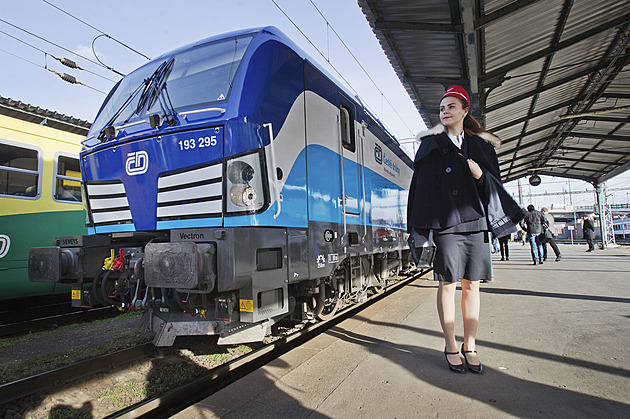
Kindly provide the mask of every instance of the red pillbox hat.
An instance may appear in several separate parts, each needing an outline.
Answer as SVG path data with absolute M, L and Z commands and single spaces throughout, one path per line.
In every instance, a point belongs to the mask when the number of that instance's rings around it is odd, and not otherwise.
M 450 87 L 446 90 L 446 91 L 442 98 L 449 96 L 458 97 L 465 100 L 467 103 L 469 108 L 471 103 L 471 102 L 468 94 L 464 88 L 458 85 L 454 85 Z

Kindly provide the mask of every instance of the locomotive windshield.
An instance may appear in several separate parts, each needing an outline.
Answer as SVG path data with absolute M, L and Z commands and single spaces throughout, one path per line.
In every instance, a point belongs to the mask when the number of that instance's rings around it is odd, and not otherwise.
M 142 92 L 147 82 L 154 78 L 156 71 L 167 62 L 172 62 L 172 67 L 164 83 L 174 110 L 179 110 L 224 101 L 229 97 L 233 81 L 242 58 L 254 35 L 226 39 L 197 46 L 158 60 L 154 60 L 124 77 L 115 88 L 104 104 L 91 128 L 89 136 L 97 134 L 108 125 L 116 126 L 139 119 L 143 119 L 162 110 L 158 100 L 148 100 L 149 109 L 142 105 Z

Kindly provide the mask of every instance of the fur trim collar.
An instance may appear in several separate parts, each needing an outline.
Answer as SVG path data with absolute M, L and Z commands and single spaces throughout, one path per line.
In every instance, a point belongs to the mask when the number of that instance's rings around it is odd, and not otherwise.
M 423 138 L 429 136 L 434 135 L 438 135 L 445 132 L 445 128 L 443 125 L 439 124 L 426 131 L 420 132 L 415 137 L 417 142 L 421 142 Z M 501 142 L 500 138 L 493 134 L 487 131 L 484 131 L 475 135 L 477 135 L 496 148 L 500 146 Z
M 501 141 L 499 137 L 490 132 L 486 131 L 477 134 L 477 135 L 492 145 L 496 148 L 497 148 L 501 145 Z

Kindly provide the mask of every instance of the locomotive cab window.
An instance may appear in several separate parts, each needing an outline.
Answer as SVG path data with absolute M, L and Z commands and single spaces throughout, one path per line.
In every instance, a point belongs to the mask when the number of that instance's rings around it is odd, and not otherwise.
M 79 160 L 76 158 L 59 155 L 55 164 L 57 165 L 54 196 L 56 200 L 60 201 L 77 202 L 81 202 L 81 178 Z
M 39 196 L 39 154 L 37 150 L 31 149 L 0 143 L 0 195 L 31 197 L 35 197 Z
M 349 107 L 342 103 L 340 106 L 340 122 L 341 138 L 343 147 L 352 152 L 356 151 L 355 150 L 354 121 L 354 116 L 352 111 Z

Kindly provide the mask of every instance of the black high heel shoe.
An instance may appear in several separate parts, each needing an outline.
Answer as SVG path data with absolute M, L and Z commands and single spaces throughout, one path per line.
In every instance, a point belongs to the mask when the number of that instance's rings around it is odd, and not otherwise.
M 466 368 L 464 364 L 455 365 L 451 363 L 448 359 L 447 355 L 459 355 L 459 352 L 447 352 L 445 347 L 444 353 L 450 370 L 457 373 L 464 373 L 466 372 Z
M 483 368 L 481 363 L 474 365 L 469 363 L 466 356 L 467 353 L 477 353 L 477 351 L 464 351 L 464 346 L 462 343 L 461 351 L 464 357 L 464 360 L 467 367 L 472 373 L 480 374 L 483 372 Z

